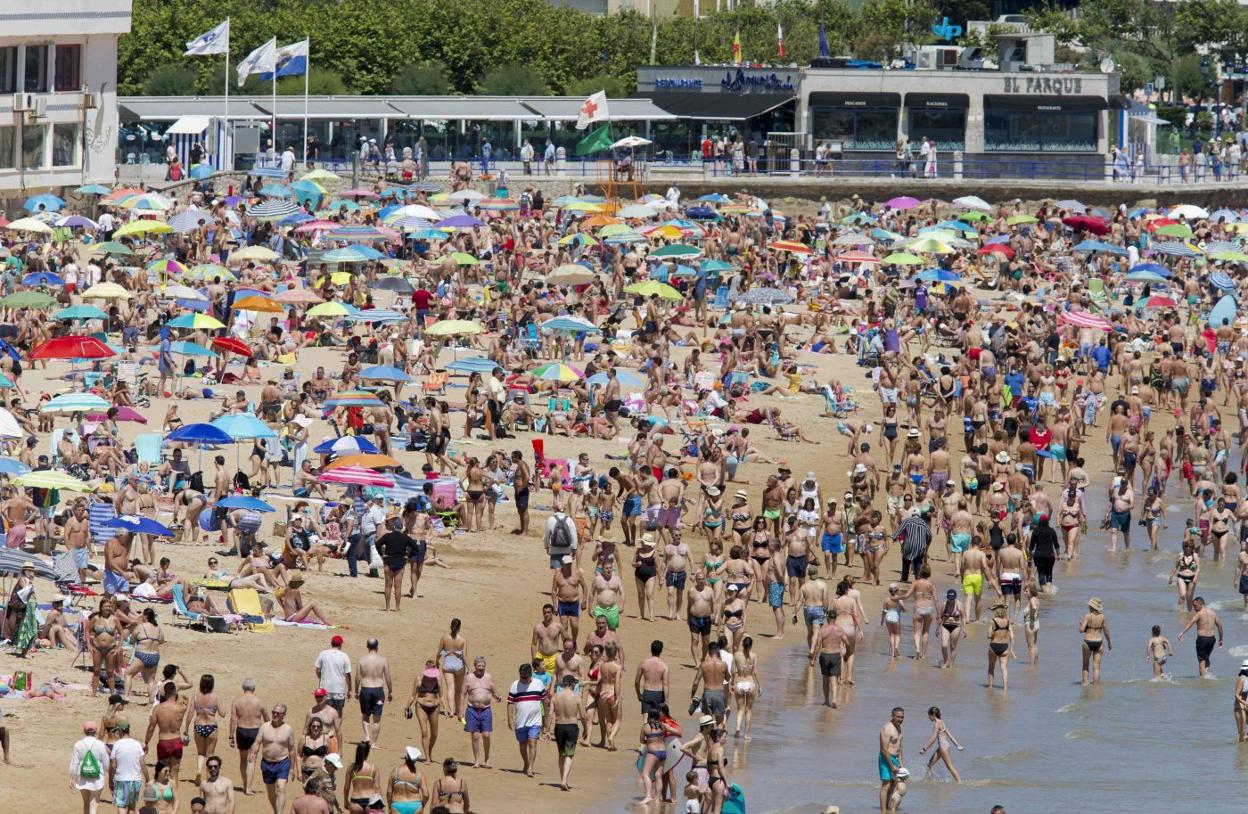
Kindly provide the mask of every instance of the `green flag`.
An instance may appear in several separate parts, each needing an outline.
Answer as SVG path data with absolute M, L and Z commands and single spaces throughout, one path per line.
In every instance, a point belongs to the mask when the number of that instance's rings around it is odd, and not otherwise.
M 604 124 L 590 133 L 576 145 L 575 152 L 577 156 L 583 156 L 610 148 L 612 141 L 609 130 L 609 124 Z

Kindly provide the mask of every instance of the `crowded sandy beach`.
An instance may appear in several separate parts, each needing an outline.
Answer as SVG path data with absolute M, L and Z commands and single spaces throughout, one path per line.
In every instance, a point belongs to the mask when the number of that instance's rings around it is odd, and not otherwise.
M 1240 462 L 1248 387 L 1236 299 L 1243 280 L 1242 212 L 1180 204 L 1099 209 L 1079 202 L 845 198 L 778 206 L 740 187 L 687 198 L 678 186 L 634 200 L 587 190 L 549 199 L 521 176 L 489 185 L 463 164 L 448 178 L 368 179 L 355 188 L 325 169 L 157 190 L 97 187 L 32 199 L 0 224 L 4 260 L 1 337 L 4 620 L 0 699 L 6 799 L 59 811 L 354 812 L 639 810 L 732 813 L 774 810 L 1034 810 L 1000 741 L 1074 751 L 1096 731 L 1059 722 L 1140 691 L 1160 709 L 1169 691 L 1194 731 L 1240 766 L 1248 688 L 1240 624 L 1248 593 Z M 837 751 L 837 758 L 805 765 L 782 750 Z

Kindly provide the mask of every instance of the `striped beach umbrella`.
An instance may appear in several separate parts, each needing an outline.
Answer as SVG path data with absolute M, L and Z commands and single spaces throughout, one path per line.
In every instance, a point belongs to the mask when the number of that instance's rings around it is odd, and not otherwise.
M 247 216 L 260 221 L 279 221 L 302 210 L 299 206 L 289 200 L 272 199 L 249 207 L 244 211 Z
M 1113 330 L 1112 324 L 1105 318 L 1080 310 L 1063 311 L 1059 316 L 1059 321 L 1081 328 L 1097 329 L 1108 332 Z
M 327 408 L 332 409 L 342 407 L 380 407 L 385 405 L 375 394 L 366 391 L 346 391 L 336 394 L 327 399 L 323 405 Z
M 395 484 L 392 479 L 371 469 L 355 466 L 344 466 L 323 472 L 318 478 L 318 481 L 326 483 L 335 483 L 347 485 L 391 487 Z
M 175 328 L 201 330 L 217 330 L 225 327 L 224 323 L 209 315 L 197 313 L 187 313 L 175 318 L 167 323 L 168 327 Z
M 105 411 L 112 405 L 102 397 L 89 393 L 67 393 L 56 396 L 40 407 L 40 413 L 65 413 Z

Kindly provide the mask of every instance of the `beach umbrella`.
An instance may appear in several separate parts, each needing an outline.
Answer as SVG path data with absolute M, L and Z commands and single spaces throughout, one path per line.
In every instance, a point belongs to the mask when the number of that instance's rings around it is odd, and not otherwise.
M 840 222 L 844 224 L 859 225 L 863 225 L 875 223 L 877 219 L 866 212 L 855 212 L 842 218 Z
M 1133 271 L 1128 273 L 1125 279 L 1130 282 L 1137 282 L 1154 283 L 1165 282 L 1166 278 L 1154 272 L 1145 270 L 1143 271 Z
M 1076 230 L 1089 232 L 1098 235 L 1105 235 L 1110 231 L 1108 226 L 1104 220 L 1098 217 L 1086 215 L 1075 215 L 1062 218 L 1062 223 L 1071 228 Z
M 0 457 L 0 474 L 11 475 L 21 475 L 32 471 L 31 467 L 16 458 L 6 457 Z
M 318 481 L 328 483 L 335 483 L 347 485 L 393 487 L 394 483 L 392 479 L 382 474 L 363 467 L 349 466 L 327 470 L 318 476 Z
M 49 193 L 45 193 L 32 196 L 27 199 L 23 207 L 26 210 L 33 213 L 41 210 L 46 211 L 57 211 L 65 205 L 65 201 L 56 195 Z
M 981 211 L 971 211 L 967 212 L 964 212 L 958 215 L 958 220 L 965 222 L 979 222 L 989 220 L 990 216 L 986 213 Z
M 647 205 L 633 204 L 621 208 L 615 213 L 617 217 L 625 219 L 644 220 L 654 218 L 659 215 L 659 211 L 654 207 Z
M 1077 200 L 1071 199 L 1063 199 L 1055 202 L 1055 206 L 1060 209 L 1068 210 L 1079 213 L 1085 213 L 1087 208 L 1084 204 Z
M 216 218 L 209 212 L 198 209 L 189 209 L 178 213 L 171 217 L 166 223 L 178 233 L 184 233 L 192 231 L 202 225 L 209 225 L 217 222 Z
M 339 436 L 341 437 L 327 439 L 313 449 L 313 453 L 325 455 L 350 455 L 378 453 L 378 449 L 373 443 L 363 436 Z
M 34 218 L 27 217 L 18 219 L 11 222 L 5 227 L 10 231 L 35 234 L 52 234 L 53 228 L 47 224 Z
M 1228 223 L 1234 223 L 1240 220 L 1240 214 L 1234 211 L 1226 208 L 1222 208 L 1214 211 L 1209 214 L 1208 219 L 1215 223 L 1221 221 Z
M 217 330 L 225 327 L 224 323 L 209 315 L 200 313 L 185 313 L 169 321 L 166 325 L 171 328 L 199 330 Z
M 329 263 L 359 263 L 368 262 L 371 258 L 366 254 L 355 247 L 345 247 L 347 248 L 333 249 L 325 252 L 317 258 L 318 261 Z
M 397 294 L 403 295 L 412 294 L 415 290 L 415 286 L 408 280 L 402 277 L 392 276 L 385 276 L 378 279 L 371 283 L 370 287 L 375 289 L 391 291 Z
M 337 301 L 327 301 L 313 306 L 306 312 L 305 316 L 310 317 L 339 317 L 347 315 L 352 312 L 342 303 Z
M 458 214 L 439 221 L 434 224 L 435 228 L 442 229 L 467 229 L 479 226 L 483 226 L 484 222 L 476 218 L 466 214 Z
M 348 320 L 355 322 L 364 322 L 382 324 L 395 324 L 406 321 L 408 317 L 403 313 L 394 309 L 374 308 L 358 311 L 347 316 Z
M 452 371 L 462 373 L 482 372 L 483 373 L 492 371 L 498 367 L 497 363 L 490 359 L 479 357 L 467 357 L 462 359 L 458 359 L 446 365 L 446 369 Z
M 68 393 L 59 395 L 40 406 L 40 413 L 83 413 L 105 411 L 112 406 L 108 401 L 96 395 L 89 393 Z
M 988 212 L 992 211 L 993 207 L 987 202 L 981 198 L 976 196 L 963 196 L 954 199 L 952 202 L 954 206 L 965 209 L 976 210 L 980 210 Z
M 163 537 L 174 537 L 174 532 L 164 525 L 153 519 L 137 515 L 120 515 L 102 522 L 103 527 L 123 530 L 135 534 L 146 534 Z
M 1206 317 L 1207 324 L 1211 326 L 1220 326 L 1224 324 L 1233 324 L 1237 315 L 1237 304 L 1233 296 L 1228 294 L 1220 298 Z
M 107 358 L 115 355 L 114 351 L 105 343 L 93 336 L 67 335 L 48 340 L 31 351 L 28 355 L 28 359 L 86 359 Z
M 332 171 L 322 168 L 317 168 L 308 172 L 301 176 L 300 180 L 320 181 L 327 180 L 334 180 L 340 177 Z
M 540 325 L 541 330 L 574 333 L 599 333 L 598 327 L 590 321 L 583 318 L 561 315 L 547 320 Z
M 107 241 L 95 245 L 91 250 L 94 253 L 104 254 L 110 256 L 131 256 L 136 253 L 127 246 L 117 241 Z
M 915 255 L 905 252 L 893 253 L 888 255 L 883 258 L 882 262 L 886 264 L 897 265 L 922 265 L 925 261 Z
M 1129 269 L 1129 273 L 1142 272 L 1151 272 L 1163 278 L 1169 279 L 1172 275 L 1172 272 L 1164 266 L 1156 263 L 1148 262 L 1142 262 L 1135 265 Z
M 95 196 L 106 195 L 110 192 L 109 188 L 99 184 L 88 184 L 76 188 L 73 192 L 84 195 L 93 195 Z
M 59 228 L 87 228 L 94 229 L 98 228 L 97 224 L 89 218 L 75 214 L 62 217 L 54 221 L 54 225 Z
M 915 239 L 907 247 L 910 251 L 929 254 L 946 254 L 955 251 L 953 247 L 947 242 L 934 237 L 926 236 Z
M 209 164 L 199 163 L 190 167 L 188 174 L 192 180 L 203 180 L 209 178 L 215 173 L 215 169 Z
M 373 380 L 397 382 L 408 382 L 412 381 L 412 377 L 404 371 L 396 367 L 384 365 L 375 365 L 361 369 L 358 375 L 361 380 Z
M 52 315 L 52 318 L 59 321 L 65 321 L 99 319 L 103 320 L 108 318 L 108 314 L 102 310 L 94 306 L 88 305 L 77 305 L 64 308 Z
M 8 308 L 45 308 L 55 304 L 56 300 L 43 292 L 28 290 L 24 291 L 18 291 L 8 295 L 0 300 L 0 306 Z
M 813 253 L 813 249 L 805 244 L 797 241 L 781 240 L 777 240 L 766 244 L 769 249 L 797 254 L 803 254 L 807 255 Z
M 385 405 L 374 393 L 366 391 L 342 391 L 331 396 L 323 403 L 326 409 L 336 409 L 342 407 L 380 407 Z
M 584 378 L 584 371 L 560 362 L 553 362 L 535 367 L 531 372 L 539 380 L 563 383 L 570 383 Z
M 179 442 L 199 444 L 212 444 L 216 445 L 233 443 L 234 439 L 224 431 L 210 423 L 193 423 L 183 425 L 173 430 L 167 435 L 165 440 L 171 442 Z
M 751 288 L 735 299 L 749 306 L 757 306 L 790 303 L 794 300 L 791 295 L 779 289 L 769 287 Z
M 476 322 L 468 320 L 440 320 L 424 330 L 426 334 L 437 336 L 472 335 L 484 332 L 484 327 Z
M 687 244 L 672 244 L 663 246 L 649 254 L 649 258 L 660 259 L 675 259 L 694 258 L 699 257 L 702 253 L 701 249 Z
M 302 211 L 300 207 L 292 201 L 275 199 L 265 201 L 245 209 L 245 213 L 248 217 L 261 221 L 279 221 L 289 216 Z M 289 190 L 285 193 L 289 195 Z
M 275 197 L 282 198 L 289 197 L 292 193 L 291 188 L 281 184 L 266 184 L 259 189 L 259 195 L 266 197 Z
M 212 426 L 221 430 L 235 440 L 246 440 L 262 438 L 277 438 L 276 432 L 267 424 L 253 413 L 240 413 L 221 416 L 211 422 Z
M 22 487 L 42 489 L 54 489 L 66 491 L 88 492 L 93 490 L 87 483 L 64 472 L 53 470 L 34 470 L 14 478 L 13 483 Z
M 128 290 L 116 283 L 110 282 L 101 282 L 93 286 L 82 292 L 80 296 L 84 299 L 98 298 L 103 299 L 121 299 L 128 300 L 132 296 Z
M 127 198 L 119 204 L 125 208 L 142 212 L 164 212 L 172 208 L 173 201 L 167 197 L 152 193 L 148 193 Z
M 914 280 L 918 282 L 960 282 L 961 278 L 957 273 L 941 268 L 930 268 L 922 271 L 915 275 Z
M 198 300 L 207 301 L 207 295 L 196 289 L 180 284 L 168 284 L 160 291 L 160 296 L 166 299 L 193 300 Z
M 1189 220 L 1209 219 L 1210 213 L 1202 207 L 1190 204 L 1182 204 L 1171 208 L 1167 212 L 1167 216 L 1171 218 L 1183 218 Z
M 871 252 L 848 252 L 836 256 L 835 261 L 845 264 L 877 264 L 881 262 L 879 258 L 875 257 Z
M 919 206 L 921 202 L 920 200 L 911 196 L 900 196 L 889 199 L 884 205 L 890 209 L 897 210 L 907 210 Z
M 1173 308 L 1177 307 L 1177 303 L 1173 298 L 1157 295 L 1153 295 L 1146 299 L 1138 302 L 1136 306 L 1139 309 Z
M 342 456 L 325 465 L 324 471 L 343 468 L 363 468 L 368 469 L 391 468 L 400 466 L 401 462 L 391 456 L 380 453 L 360 453 Z
M 152 261 L 146 266 L 147 270 L 160 274 L 175 276 L 181 276 L 187 271 L 186 267 L 174 258 L 162 258 Z
M 1193 231 L 1187 224 L 1179 223 L 1173 223 L 1158 227 L 1153 234 L 1164 237 L 1189 238 L 1193 236 Z
M 578 264 L 565 264 L 558 267 L 545 277 L 546 284 L 558 286 L 572 286 L 586 284 L 593 281 L 597 275 L 592 271 Z
M 249 311 L 259 313 L 273 313 L 277 314 L 284 313 L 285 309 L 281 304 L 273 302 L 269 297 L 260 295 L 250 295 L 237 300 L 233 303 L 232 309 L 238 311 Z
M 676 289 L 670 285 L 652 280 L 631 283 L 622 290 L 626 293 L 633 294 L 638 296 L 647 297 L 657 294 L 661 300 L 678 301 L 685 299 L 683 295 Z
M 251 357 L 253 353 L 250 347 L 240 339 L 233 337 L 216 337 L 210 342 L 211 347 L 222 352 L 231 353 L 246 357 Z
M 1211 260 L 1222 262 L 1234 262 L 1243 263 L 1248 262 L 1248 254 L 1241 251 L 1217 251 L 1211 252 L 1208 255 Z
M 1172 242 L 1162 242 L 1153 244 L 1148 248 L 1151 253 L 1161 254 L 1174 257 L 1187 258 L 1192 258 L 1201 257 L 1203 253 L 1196 247 L 1188 243 L 1174 241 Z
M 1223 272 L 1219 271 L 1210 274 L 1210 283 L 1216 288 L 1222 291 L 1233 291 L 1236 287 L 1234 280 Z
M 302 288 L 294 288 L 276 293 L 272 298 L 273 302 L 285 305 L 290 304 L 318 304 L 324 302 L 323 298 L 310 289 Z
M 243 263 L 251 261 L 262 262 L 271 262 L 280 258 L 278 254 L 267 247 L 255 245 L 250 245 L 236 251 L 231 252 L 228 259 L 229 263 Z
M 1019 213 L 1011 216 L 1007 219 L 1007 225 L 1019 225 L 1034 224 L 1038 222 L 1037 218 L 1032 215 Z
M 170 352 L 176 354 L 192 356 L 211 356 L 215 353 L 208 348 L 195 342 L 178 340 L 180 341 L 170 341 Z M 157 353 L 159 350 L 159 346 L 153 346 L 150 350 Z
M 616 379 L 621 387 L 632 388 L 640 388 L 645 386 L 645 381 L 643 377 L 629 371 L 618 368 L 616 370 Z M 604 386 L 609 382 L 609 377 L 607 371 L 601 371 L 586 379 L 586 383 L 593 386 Z
M 978 235 L 978 231 L 972 226 L 960 220 L 946 220 L 937 224 L 936 227 L 965 235 Z
M 174 231 L 173 227 L 162 221 L 147 219 L 141 219 L 127 222 L 113 232 L 113 237 L 118 238 L 136 235 L 146 235 L 167 234 Z
M 1015 254 L 1015 250 L 1008 245 L 1003 243 L 990 243 L 978 248 L 977 253 L 981 255 L 994 254 L 998 254 L 1011 259 Z
M 26 434 L 23 429 L 12 414 L 6 409 L 0 408 L 0 437 L 9 437 L 11 438 L 22 437 Z
M 265 513 L 274 512 L 276 511 L 274 507 L 264 501 L 257 498 L 245 495 L 234 495 L 222 499 L 216 502 L 214 506 L 227 509 L 239 509 Z
M 735 267 L 730 263 L 717 259 L 705 260 L 700 263 L 701 270 L 704 272 L 714 274 L 724 271 L 731 271 Z
M 1072 310 L 1059 313 L 1059 321 L 1068 324 L 1081 328 L 1097 329 L 1107 332 L 1114 330 L 1112 324 L 1103 317 L 1079 310 Z
M 1073 247 L 1073 250 L 1082 252 L 1095 253 L 1107 253 L 1121 256 L 1125 256 L 1129 253 L 1121 247 L 1101 241 L 1091 240 L 1085 240 Z

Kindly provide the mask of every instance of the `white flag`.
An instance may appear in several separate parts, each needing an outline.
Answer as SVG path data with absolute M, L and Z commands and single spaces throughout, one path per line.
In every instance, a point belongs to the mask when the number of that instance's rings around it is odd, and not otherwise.
M 229 18 L 210 31 L 201 35 L 192 41 L 187 42 L 186 56 L 211 55 L 227 53 L 229 49 L 230 21 Z
M 310 41 L 306 39 L 303 41 L 294 43 L 277 49 L 275 58 L 276 74 L 278 78 L 305 74 L 308 69 L 308 62 Z M 261 79 L 268 80 L 272 78 L 271 74 L 267 71 L 262 74 Z
M 243 86 L 248 76 L 254 73 L 272 73 L 275 69 L 277 54 L 276 38 L 274 37 L 251 52 L 238 66 L 238 83 L 239 87 Z
M 578 112 L 578 118 L 575 129 L 583 130 L 595 122 L 609 120 L 606 91 L 599 91 L 588 98 L 581 106 Z

